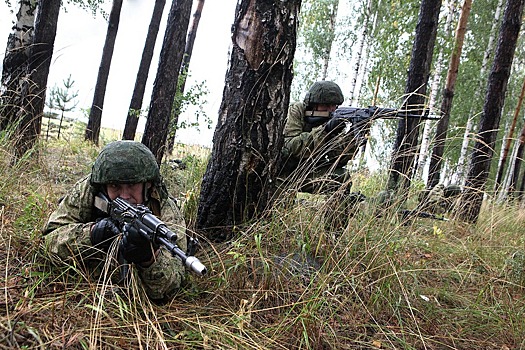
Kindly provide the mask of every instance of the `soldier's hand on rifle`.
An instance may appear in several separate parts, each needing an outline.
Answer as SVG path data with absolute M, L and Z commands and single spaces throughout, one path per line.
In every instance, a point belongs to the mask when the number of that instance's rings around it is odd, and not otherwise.
M 325 124 L 324 128 L 325 132 L 333 134 L 337 134 L 341 132 L 345 129 L 346 125 L 345 119 L 343 118 L 333 117 Z
M 120 244 L 120 252 L 125 260 L 130 263 L 141 264 L 144 268 L 152 264 L 154 255 L 158 249 L 158 245 L 152 244 L 150 240 L 142 235 L 138 230 L 138 229 L 131 224 L 126 224 L 123 230 L 123 237 Z
M 92 245 L 107 252 L 114 238 L 120 234 L 120 231 L 115 222 L 110 218 L 104 218 L 99 220 L 93 225 L 91 229 L 91 233 L 90 237 Z

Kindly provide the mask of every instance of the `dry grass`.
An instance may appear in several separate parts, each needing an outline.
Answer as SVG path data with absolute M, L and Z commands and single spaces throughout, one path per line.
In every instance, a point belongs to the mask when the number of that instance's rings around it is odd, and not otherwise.
M 514 207 L 487 206 L 478 225 L 469 226 L 453 221 L 445 222 L 418 219 L 405 226 L 388 210 L 380 219 L 367 205 L 360 206 L 344 230 L 332 231 L 324 226 L 324 201 L 308 198 L 298 203 L 278 205 L 266 218 L 240 230 L 238 239 L 229 243 L 206 246 L 197 254 L 210 271 L 205 278 L 190 277 L 187 285 L 175 299 L 164 305 L 151 304 L 143 295 L 137 282 L 131 290 L 121 290 L 110 282 L 91 278 L 82 266 L 52 267 L 41 250 L 40 230 L 60 197 L 74 181 L 88 172 L 98 149 L 83 143 L 69 141 L 44 145 L 40 152 L 22 161 L 15 167 L 8 166 L 8 145 L 0 146 L 0 169 L 4 180 L 0 187 L 1 216 L 0 249 L 2 275 L 0 348 L 13 349 L 353 349 L 517 349 L 525 346 L 524 300 L 525 272 L 524 211 Z M 175 158 L 185 158 L 192 165 L 185 170 L 162 169 L 171 190 L 184 203 L 190 227 L 195 214 L 195 202 L 206 156 L 196 155 L 194 150 L 181 150 Z M 309 257 L 308 264 L 298 267 L 293 264 L 292 254 L 299 261 L 303 255 Z

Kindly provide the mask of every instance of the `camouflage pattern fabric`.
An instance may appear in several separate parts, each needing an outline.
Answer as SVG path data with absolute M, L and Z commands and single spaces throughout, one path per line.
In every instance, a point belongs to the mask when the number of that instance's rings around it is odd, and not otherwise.
M 107 216 L 93 206 L 96 189 L 90 183 L 90 175 L 76 183 L 71 191 L 63 198 L 58 207 L 51 215 L 44 230 L 44 249 L 54 264 L 61 264 L 66 263 L 73 264 L 81 262 L 81 266 L 100 266 L 100 262 L 105 260 L 106 253 L 93 247 L 90 240 L 90 229 L 96 219 Z M 136 270 L 147 294 L 152 299 L 161 299 L 169 297 L 180 287 L 185 275 L 185 269 L 179 258 L 173 256 L 161 246 L 161 250 L 152 265 L 146 268 L 137 266 Z M 187 245 L 185 233 L 185 223 L 179 209 L 174 201 L 168 198 L 162 198 L 154 188 L 145 204 L 149 207 L 155 206 L 160 207 L 159 219 L 163 220 L 178 236 L 177 244 L 185 252 Z
M 139 142 L 126 140 L 118 140 L 110 143 L 106 145 L 97 157 L 93 165 L 91 176 L 91 184 L 128 183 L 140 183 L 149 182 L 157 183 L 160 179 L 160 171 L 154 156 L 147 146 Z
M 317 81 L 311 86 L 305 96 L 304 101 L 306 105 L 319 104 L 336 105 L 341 105 L 344 101 L 344 97 L 342 92 L 339 86 L 335 83 L 331 81 Z
M 313 181 L 322 181 L 321 178 L 326 177 L 327 183 L 336 181 L 338 186 L 348 179 L 348 171 L 343 168 L 354 156 L 358 148 L 353 133 L 342 133 L 333 137 L 327 137 L 324 126 L 312 127 L 306 123 L 305 119 L 306 105 L 301 102 L 297 102 L 289 106 L 287 120 L 284 128 L 285 142 L 283 149 L 283 155 L 286 161 L 280 176 L 282 178 L 286 178 L 302 164 L 307 164 L 308 170 L 308 174 L 303 177 Z
M 435 214 L 444 214 L 451 211 L 454 207 L 458 199 L 461 195 L 461 190 L 459 186 L 455 185 L 449 185 L 446 187 L 442 184 L 438 184 L 427 193 L 423 193 L 423 195 L 420 199 L 420 209 Z

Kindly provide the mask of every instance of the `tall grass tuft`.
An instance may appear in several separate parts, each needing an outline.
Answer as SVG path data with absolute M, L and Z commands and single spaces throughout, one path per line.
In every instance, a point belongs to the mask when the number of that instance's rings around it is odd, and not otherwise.
M 355 205 L 344 224 L 333 225 L 334 197 L 284 193 L 263 218 L 240 228 L 235 241 L 219 244 L 204 244 L 197 254 L 210 271 L 204 278 L 189 275 L 186 285 L 175 298 L 160 306 L 147 299 L 138 281 L 132 280 L 129 288 L 122 288 L 110 278 L 119 271 L 109 264 L 103 274 L 96 276 L 81 260 L 69 265 L 53 266 L 42 250 L 41 229 L 60 198 L 73 183 L 90 172 L 92 163 L 100 148 L 75 140 L 42 143 L 34 156 L 24 158 L 14 166 L 9 165 L 10 147 L 0 138 L 0 170 L 3 181 L 0 185 L 0 250 L 2 273 L 0 348 L 9 349 L 352 349 L 516 349 L 525 347 L 524 301 L 525 291 L 525 212 L 516 205 L 487 201 L 478 224 L 469 225 L 456 221 L 436 221 L 425 219 L 402 220 L 396 213 L 399 203 L 391 202 L 392 207 L 379 207 L 373 199 L 384 186 L 385 174 L 355 174 L 353 187 L 369 197 L 369 201 Z M 188 148 L 173 156 L 184 161 L 187 167 L 174 169 L 163 163 L 162 171 L 171 193 L 181 203 L 191 233 L 195 220 L 200 181 L 205 170 L 208 153 Z

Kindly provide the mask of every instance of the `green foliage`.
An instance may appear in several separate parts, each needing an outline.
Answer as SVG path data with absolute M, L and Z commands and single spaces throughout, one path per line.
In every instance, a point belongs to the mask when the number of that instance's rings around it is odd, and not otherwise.
M 68 112 L 74 110 L 79 102 L 75 102 L 75 100 L 78 96 L 78 90 L 72 91 L 74 84 L 74 79 L 73 81 L 70 74 L 67 79 L 63 80 L 63 87 L 55 86 L 51 88 L 50 93 L 48 104 L 48 108 L 58 110 L 62 112 Z
M 90 11 L 93 16 L 94 16 L 98 13 L 102 14 L 105 18 L 107 18 L 107 14 L 102 8 L 102 6 L 108 1 L 104 0 L 67 0 L 66 2 L 67 4 L 71 4 L 87 11 Z
M 185 87 L 188 76 L 188 74 L 179 74 L 178 87 L 173 106 L 170 121 L 170 133 L 174 133 L 179 129 L 196 128 L 198 131 L 200 126 L 203 123 L 208 129 L 211 128 L 212 121 L 203 108 L 206 103 L 206 98 L 209 93 L 209 91 L 206 86 L 206 82 L 204 81 L 190 87 L 189 89 Z M 190 107 L 197 107 L 193 115 L 195 119 L 187 120 L 179 120 L 179 116 Z
M 297 52 L 294 58 L 294 72 L 296 77 L 294 80 L 294 86 L 292 92 L 292 99 L 298 100 L 302 100 L 303 94 L 315 81 L 323 79 L 323 67 L 325 62 L 329 61 L 332 53 L 332 47 L 336 38 L 336 29 L 335 24 L 339 0 L 323 0 L 321 1 L 303 1 L 301 7 L 301 16 L 300 25 L 298 29 L 298 43 Z
M 209 153 L 206 149 L 203 155 L 192 154 L 190 150 L 186 150 L 184 146 L 179 144 L 173 153 L 177 156 L 182 156 L 178 159 L 181 165 L 174 165 L 172 161 L 165 162 L 161 166 L 161 172 L 170 193 L 178 200 L 183 212 L 187 227 L 190 229 L 194 228 L 197 213 L 199 196 L 201 181 L 207 165 Z
M 32 240 L 37 239 L 36 234 L 37 236 L 40 232 L 34 229 L 43 226 L 42 218 L 46 215 L 49 210 L 47 206 L 48 203 L 45 200 L 39 193 L 35 193 L 27 195 L 25 206 L 24 204 L 22 215 L 17 218 L 14 224 L 15 229 L 27 232 L 33 231 L 31 235 L 27 238 Z
M 61 133 L 64 119 L 65 117 L 65 113 L 73 111 L 76 107 L 79 102 L 74 100 L 78 97 L 78 91 L 72 91 L 74 83 L 70 75 L 66 80 L 63 80 L 63 87 L 55 86 L 51 88 L 49 98 L 47 105 L 52 110 L 56 110 L 60 111 L 60 119 L 59 121 L 57 138 L 60 138 Z M 49 117 L 47 125 L 46 140 L 49 136 L 49 134 L 51 127 L 51 118 Z M 72 119 L 68 118 L 71 123 Z
M 331 27 L 330 23 L 335 20 L 338 2 L 334 0 L 322 0 L 320 1 L 307 1 L 303 2 L 301 11 L 303 20 L 301 27 L 301 35 L 304 41 L 305 47 L 312 52 L 313 58 L 313 63 L 319 65 L 326 59 L 330 53 L 332 43 L 335 38 L 335 31 Z

